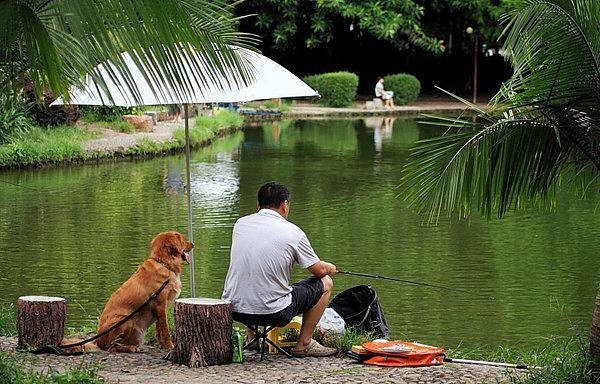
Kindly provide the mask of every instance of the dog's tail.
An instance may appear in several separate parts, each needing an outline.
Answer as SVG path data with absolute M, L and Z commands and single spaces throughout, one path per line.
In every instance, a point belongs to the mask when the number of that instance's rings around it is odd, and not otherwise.
M 62 349 L 63 354 L 69 355 L 70 354 L 89 353 L 93 352 L 97 352 L 101 350 L 94 342 L 89 342 L 82 345 L 71 347 L 69 347 Z M 63 339 L 61 346 L 64 346 L 79 343 L 83 341 L 82 339 L 69 338 L 67 339 Z

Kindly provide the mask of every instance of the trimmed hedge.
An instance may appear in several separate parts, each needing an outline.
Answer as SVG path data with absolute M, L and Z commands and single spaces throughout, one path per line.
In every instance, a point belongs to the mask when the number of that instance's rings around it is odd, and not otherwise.
M 306 76 L 303 80 L 320 94 L 321 98 L 315 99 L 318 104 L 330 107 L 344 107 L 352 105 L 355 100 L 356 96 L 359 78 L 356 74 L 348 72 L 333 72 L 329 73 Z
M 385 90 L 389 90 L 394 92 L 394 101 L 396 105 L 404 105 L 409 104 L 415 101 L 419 95 L 421 89 L 421 85 L 418 79 L 412 75 L 404 73 L 394 74 L 385 76 Z

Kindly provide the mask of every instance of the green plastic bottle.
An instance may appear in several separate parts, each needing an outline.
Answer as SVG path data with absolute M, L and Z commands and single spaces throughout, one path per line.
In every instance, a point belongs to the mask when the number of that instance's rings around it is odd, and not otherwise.
M 242 363 L 244 357 L 243 350 L 243 346 L 244 340 L 241 332 L 235 327 L 232 334 L 232 361 L 235 363 Z

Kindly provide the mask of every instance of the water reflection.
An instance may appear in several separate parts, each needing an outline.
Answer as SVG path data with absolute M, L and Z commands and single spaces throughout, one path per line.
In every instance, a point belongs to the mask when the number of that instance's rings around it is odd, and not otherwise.
M 597 257 L 600 235 L 593 201 L 582 201 L 567 193 L 559 195 L 558 213 L 518 212 L 500 221 L 485 222 L 475 216 L 470 222 L 444 223 L 437 227 L 422 227 L 421 218 L 406 206 L 397 187 L 408 152 L 417 140 L 432 137 L 441 132 L 434 127 L 420 125 L 413 119 L 398 118 L 394 120 L 345 120 L 285 121 L 254 126 L 192 154 L 192 180 L 198 287 L 201 296 L 219 296 L 227 269 L 232 226 L 236 219 L 255 210 L 256 189 L 265 181 L 278 180 L 288 185 L 293 193 L 290 220 L 303 228 L 320 256 L 348 270 L 391 275 L 471 289 L 473 296 L 346 276 L 335 277 L 335 291 L 370 282 L 379 293 L 394 336 L 451 346 L 492 348 L 500 344 L 534 344 L 549 334 L 566 334 L 571 323 L 587 327 L 593 305 L 600 261 Z M 3 172 L 0 178 L 27 186 L 31 189 L 3 186 L 0 190 L 0 259 L 4 263 L 0 279 L 0 301 L 13 303 L 18 296 L 28 294 L 62 295 L 69 299 L 69 324 L 94 324 L 104 302 L 148 254 L 150 240 L 157 232 L 174 229 L 186 232 L 187 211 L 184 190 L 184 156 L 179 155 L 144 161 Z M 183 295 L 187 294 L 187 271 L 183 274 Z

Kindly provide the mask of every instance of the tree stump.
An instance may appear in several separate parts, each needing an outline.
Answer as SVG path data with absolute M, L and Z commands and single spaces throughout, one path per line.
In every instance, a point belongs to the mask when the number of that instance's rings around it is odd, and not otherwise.
M 23 296 L 18 299 L 18 316 L 17 320 L 18 336 L 18 348 L 38 348 L 53 345 L 60 345 L 63 339 L 67 308 L 66 299 L 59 297 L 37 296 Z
M 232 307 L 229 301 L 205 298 L 188 298 L 176 300 L 174 311 L 175 323 L 175 344 L 172 356 L 172 362 L 179 364 L 184 364 L 190 367 L 198 367 L 230 363 L 232 359 Z

